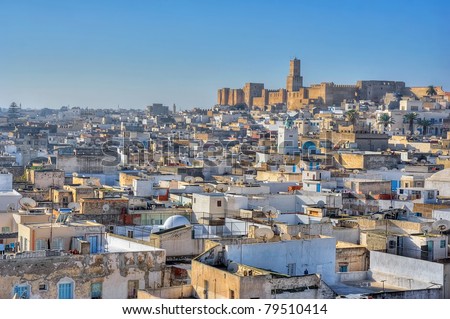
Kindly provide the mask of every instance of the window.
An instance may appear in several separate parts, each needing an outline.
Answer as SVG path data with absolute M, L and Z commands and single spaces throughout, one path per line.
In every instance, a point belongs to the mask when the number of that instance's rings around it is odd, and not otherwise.
M 217 202 L 217 207 L 222 207 L 222 201 L 220 200 L 218 201 Z
M 48 240 L 46 239 L 37 239 L 35 243 L 35 250 L 45 250 L 49 247 L 47 247 Z
M 93 253 L 97 253 L 98 249 L 98 237 L 96 236 L 89 236 L 90 249 L 90 253 L 93 254 Z
M 102 283 L 100 282 L 96 283 L 92 283 L 91 286 L 91 299 L 102 299 Z
M 19 285 L 16 285 L 14 288 L 14 295 L 15 295 L 20 299 L 29 299 L 30 297 L 30 286 L 27 284 L 23 284 Z
M 47 284 L 43 283 L 45 284 L 39 284 L 39 291 L 47 291 L 48 289 Z
M 295 276 L 296 274 L 296 263 L 291 263 L 287 265 L 287 274 L 290 276 Z
M 60 237 L 58 238 L 54 238 L 52 242 L 52 247 L 51 247 L 52 249 L 63 250 L 64 248 L 64 239 Z
M 6 226 L 7 227 L 2 227 L 1 229 L 1 233 L 9 233 L 10 231 L 10 227 Z
M 348 272 L 348 265 L 344 264 L 346 265 L 340 265 L 339 268 L 339 272 Z
M 128 281 L 128 285 L 127 298 L 130 299 L 136 299 L 137 297 L 137 293 L 139 285 L 139 281 L 137 280 L 130 280 Z
M 58 299 L 73 299 L 73 283 L 59 283 L 58 286 Z
M 396 245 L 396 241 L 394 240 L 389 240 L 389 246 L 388 244 L 389 249 L 394 249 Z
M 235 291 L 230 289 L 229 292 L 229 299 L 235 299 Z
M 441 240 L 440 243 L 440 248 L 445 248 L 446 246 L 446 241 L 445 240 Z

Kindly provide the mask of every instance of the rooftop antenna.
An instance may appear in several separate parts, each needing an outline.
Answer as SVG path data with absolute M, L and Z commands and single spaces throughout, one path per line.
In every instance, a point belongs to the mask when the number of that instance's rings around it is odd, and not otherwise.
M 184 179 L 184 181 L 190 184 L 194 182 L 195 182 L 195 178 L 192 176 L 186 176 Z
M 328 217 L 323 217 L 320 221 L 320 223 L 327 223 L 331 222 L 331 219 Z
M 214 191 L 214 189 L 215 189 L 213 185 L 209 184 L 207 184 L 202 187 L 203 189 L 206 193 L 210 193 Z
M 279 216 L 279 212 L 278 211 L 275 207 L 271 206 L 267 206 L 263 207 L 262 211 L 268 219 L 270 224 L 274 223 L 273 222 L 273 219 L 278 217 Z
M 71 202 L 68 204 L 68 208 L 69 208 L 73 211 L 79 211 L 81 207 L 81 205 L 77 202 Z
M 227 184 L 231 184 L 232 183 L 232 179 L 229 177 L 224 177 L 223 180 L 223 182 Z
M 283 176 L 281 176 L 277 178 L 277 181 L 281 183 L 284 182 L 286 182 L 286 178 Z
M 204 182 L 204 179 L 201 177 L 195 177 L 194 180 L 197 184 L 198 183 Z
M 429 225 L 425 225 L 427 224 L 421 226 L 421 232 L 425 235 L 426 235 L 431 232 L 433 228 Z
M 110 205 L 108 204 L 104 204 L 102 207 L 103 212 L 105 212 L 105 213 L 109 211 L 110 209 Z
M 255 230 L 255 237 L 261 239 L 265 242 L 266 242 L 274 237 L 274 232 L 269 228 L 259 228 Z
M 224 184 L 217 184 L 215 188 L 217 190 L 215 191 L 222 192 L 226 192 L 228 190 L 228 186 Z
M 29 211 L 30 208 L 35 208 L 37 205 L 36 201 L 31 198 L 27 197 L 24 197 L 20 199 L 19 202 L 20 205 L 24 210 Z
M 439 234 L 447 233 L 450 229 L 450 221 L 448 220 L 441 219 L 433 223 L 432 226 L 433 229 L 438 231 L 441 233 Z

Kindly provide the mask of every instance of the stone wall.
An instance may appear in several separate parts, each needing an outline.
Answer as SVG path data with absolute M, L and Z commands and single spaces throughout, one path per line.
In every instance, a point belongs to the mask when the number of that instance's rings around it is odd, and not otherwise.
M 20 284 L 26 284 L 30 286 L 30 298 L 44 299 L 54 299 L 58 297 L 58 282 L 65 280 L 74 283 L 74 299 L 91 298 L 91 284 L 97 282 L 102 283 L 102 299 L 119 298 L 127 298 L 128 280 L 138 280 L 140 289 L 151 288 L 156 283 L 162 285 L 165 262 L 165 253 L 162 249 L 157 251 L 117 253 L 109 253 L 90 255 L 73 255 L 39 258 L 14 259 L 0 260 L 0 299 L 8 299 L 13 297 L 14 286 Z M 40 285 L 45 285 L 46 289 L 40 289 Z

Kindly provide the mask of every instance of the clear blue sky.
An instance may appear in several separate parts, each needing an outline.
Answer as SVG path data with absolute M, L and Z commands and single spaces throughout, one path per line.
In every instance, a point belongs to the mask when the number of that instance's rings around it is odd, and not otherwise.
M 47 107 L 58 108 L 64 105 L 87 107 L 143 107 L 154 102 L 161 102 L 168 105 L 176 103 L 179 108 L 208 107 L 216 103 L 217 89 L 224 87 L 238 88 L 251 81 L 265 83 L 267 88 L 275 89 L 284 87 L 290 59 L 295 56 L 302 60 L 302 74 L 306 85 L 328 81 L 343 84 L 353 84 L 358 80 L 403 80 L 410 86 L 441 85 L 450 92 L 450 1 L 395 1 L 331 0 L 261 1 L 241 0 L 237 1 L 137 0 L 128 1 L 58 0 L 12 1 L 0 0 L 0 107 L 7 107 L 12 101 L 21 102 L 23 107 Z

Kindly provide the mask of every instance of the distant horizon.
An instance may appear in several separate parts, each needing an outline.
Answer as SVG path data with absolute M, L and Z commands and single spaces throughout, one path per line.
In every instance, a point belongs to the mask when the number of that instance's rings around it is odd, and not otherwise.
M 0 108 L 8 108 L 12 102 L 21 103 L 23 109 L 58 109 L 65 106 L 95 109 L 115 109 L 119 104 L 121 109 L 142 109 L 153 103 L 176 104 L 178 110 L 189 110 L 195 107 L 206 109 L 216 104 L 218 88 L 242 88 L 246 82 L 264 83 L 266 89 L 285 88 L 290 60 L 295 57 L 301 60 L 301 70 L 305 87 L 323 82 L 354 85 L 359 80 L 404 81 L 407 87 L 428 86 L 442 86 L 444 90 L 450 91 L 450 44 L 447 40 L 450 28 L 446 15 L 450 8 L 450 3 L 444 0 L 427 2 L 416 0 L 401 2 L 382 0 L 372 3 L 349 0 L 337 2 L 329 0 L 313 1 L 286 1 L 281 5 L 273 1 L 241 1 L 233 0 L 222 3 L 212 3 L 206 0 L 190 1 L 175 0 L 163 1 L 88 1 L 64 2 L 53 0 L 44 0 L 37 2 L 4 2 L 0 4 L 0 38 L 4 48 L 0 53 Z

